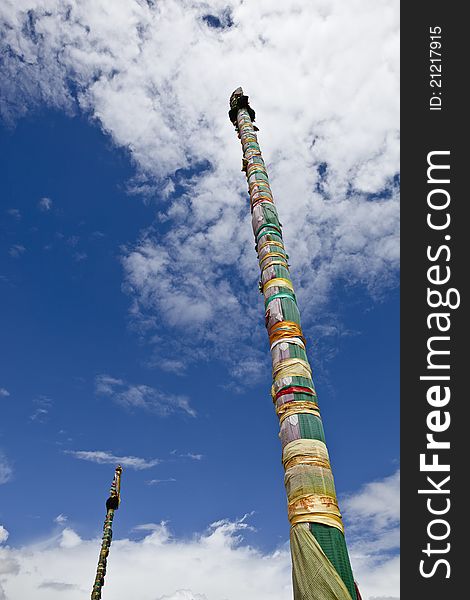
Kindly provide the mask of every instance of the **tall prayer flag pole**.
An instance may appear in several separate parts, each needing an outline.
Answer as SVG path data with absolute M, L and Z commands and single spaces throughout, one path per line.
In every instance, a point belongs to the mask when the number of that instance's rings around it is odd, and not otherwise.
M 106 507 L 107 511 L 104 523 L 102 541 L 96 575 L 91 595 L 91 600 L 100 600 L 102 596 L 101 592 L 104 585 L 104 580 L 106 572 L 107 560 L 112 539 L 112 524 L 115 510 L 119 509 L 120 499 L 120 489 L 122 468 L 119 464 L 115 470 L 114 476 L 110 491 L 110 495 L 106 502 Z
M 291 525 L 290 536 L 295 600 L 361 600 L 354 581 L 344 535 L 343 523 L 339 509 L 310 365 L 307 358 L 297 302 L 289 272 L 288 258 L 284 246 L 281 226 L 274 203 L 266 169 L 257 140 L 256 128 L 253 124 L 255 113 L 242 89 L 238 88 L 231 94 L 229 117 L 237 132 L 243 148 L 242 170 L 246 173 L 249 189 L 253 228 L 261 273 L 260 289 L 264 295 L 266 326 L 268 331 L 272 358 L 273 382 L 271 393 L 280 424 L 280 433 L 288 506 L 288 515 Z

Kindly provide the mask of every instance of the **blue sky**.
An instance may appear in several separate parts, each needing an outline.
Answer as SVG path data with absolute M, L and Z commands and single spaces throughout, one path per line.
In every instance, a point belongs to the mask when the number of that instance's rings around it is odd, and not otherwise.
M 82 118 L 69 118 L 48 111 L 19 123 L 14 130 L 3 129 L 1 166 L 2 222 L 2 385 L 11 395 L 2 399 L 3 423 L 14 424 L 2 430 L 2 446 L 14 465 L 14 480 L 1 491 L 11 506 L 3 504 L 3 518 L 18 520 L 11 541 L 46 532 L 53 518 L 66 510 L 91 534 L 99 525 L 86 516 L 101 507 L 113 468 L 78 461 L 66 450 L 106 450 L 118 455 L 162 459 L 161 465 L 138 472 L 124 471 L 125 509 L 118 517 L 130 527 L 141 521 L 168 519 L 181 534 L 203 526 L 212 518 L 233 517 L 255 510 L 257 522 L 263 522 L 261 540 L 270 545 L 287 532 L 276 421 L 268 393 L 270 382 L 269 362 L 263 365 L 262 380 L 235 393 L 226 386 L 231 375 L 214 354 L 179 376 L 148 366 L 149 348 L 129 326 L 129 298 L 122 290 L 121 246 L 131 243 L 152 218 L 155 208 L 124 192 L 132 170 L 125 153 L 112 147 L 100 130 Z M 398 457 L 398 296 L 395 289 L 375 303 L 357 286 L 347 287 L 338 282 L 330 305 L 324 310 L 336 324 L 333 334 L 310 342 L 310 356 L 315 372 L 339 493 L 349 492 L 366 482 L 394 471 Z M 96 391 L 96 378 L 103 374 L 188 397 L 196 419 L 182 409 L 166 417 L 123 408 Z M 197 514 L 179 516 L 187 490 L 199 495 Z M 243 447 L 263 461 L 258 472 L 247 478 Z M 33 482 L 38 503 L 32 509 L 27 491 Z M 263 335 L 262 301 L 259 296 L 257 326 Z M 159 485 L 145 486 L 150 479 L 174 479 Z M 358 457 L 368 456 L 351 464 L 350 444 Z M 17 245 L 26 249 L 17 256 L 10 253 Z M 50 199 L 50 209 L 41 208 L 42 198 Z M 225 471 L 225 485 L 220 489 L 219 473 Z M 267 340 L 261 340 L 260 349 L 268 354 Z M 199 461 L 183 455 L 204 455 Z M 266 493 L 273 499 L 264 507 Z M 25 164 L 34 165 L 25 175 Z
M 0 524 L 8 552 L 22 565 L 21 548 L 89 548 L 90 563 L 102 525 L 103 509 L 117 456 L 123 460 L 122 505 L 115 520 L 115 537 L 140 543 L 163 521 L 188 553 L 197 536 L 216 521 L 228 554 L 257 548 L 257 559 L 285 549 L 288 531 L 277 421 L 269 394 L 271 375 L 261 296 L 256 291 L 256 267 L 239 143 L 226 116 L 230 91 L 242 82 L 259 117 L 260 140 L 272 179 L 309 347 L 338 494 L 350 529 L 352 552 L 369 593 L 377 597 L 395 594 L 375 573 L 395 570 L 397 515 L 383 508 L 396 502 L 399 461 L 399 339 L 397 174 L 395 106 L 371 102 L 371 124 L 359 135 L 355 116 L 337 98 L 339 90 L 325 88 L 337 104 L 318 101 L 316 118 L 303 115 L 299 98 L 292 98 L 293 112 L 286 109 L 287 98 L 277 106 L 252 72 L 227 75 L 222 62 L 211 65 L 222 78 L 216 100 L 191 106 L 186 87 L 202 92 L 190 70 L 210 55 L 213 43 L 236 68 L 236 43 L 228 30 L 244 31 L 247 16 L 239 3 L 214 3 L 213 11 L 191 4 L 187 15 L 172 1 L 167 5 L 178 31 L 197 40 L 194 63 L 185 58 L 178 68 L 186 72 L 185 85 L 164 83 L 178 113 L 158 91 L 150 105 L 142 101 L 153 83 L 157 90 L 166 72 L 139 71 L 133 57 L 116 57 L 115 72 L 106 75 L 107 59 L 95 41 L 86 61 L 79 57 L 85 40 L 68 41 L 66 30 L 73 21 L 51 2 L 52 18 L 35 5 L 31 21 L 42 37 L 22 26 L 23 12 L 2 15 L 24 37 L 16 49 L 11 38 L 8 69 L 17 69 L 16 80 L 3 74 L 0 173 L 0 353 Z M 121 4 L 108 16 L 115 19 L 116 39 L 129 33 L 130 39 L 141 18 L 150 32 L 141 48 L 143 64 L 159 39 L 176 51 L 178 41 L 166 39 L 160 28 L 169 15 L 136 1 L 132 19 Z M 287 15 L 286 39 L 275 37 L 277 15 L 267 12 L 262 17 L 272 48 L 259 50 L 257 67 L 267 66 L 288 45 L 298 14 Z M 110 25 L 78 1 L 74 26 L 87 20 L 99 43 L 113 43 Z M 184 600 L 211 599 L 210 591 L 169 584 L 156 597 Z M 395 43 L 394 7 L 384 5 L 383 41 L 371 34 L 370 44 L 389 49 Z M 79 586 L 45 572 L 36 590 L 78 592 Z M 11 579 L 0 580 L 0 598 L 15 599 L 18 587 Z M 329 9 L 333 28 L 340 32 L 346 17 L 334 2 Z M 298 152 L 292 163 L 289 139 L 275 125 L 282 119 Z M 379 64 L 370 65 L 378 88 L 388 80 Z M 366 96 L 370 83 L 359 69 L 357 96 Z M 356 525 L 364 517 L 377 525 L 369 538 Z M 380 558 L 364 559 L 360 549 L 367 540 Z M 25 63 L 16 58 L 26 49 L 38 58 Z M 54 64 L 55 48 L 61 48 L 68 60 Z M 131 86 L 137 76 L 148 80 L 142 91 Z M 312 86 L 321 73 L 314 71 L 303 84 Z M 233 545 L 240 530 L 244 539 L 240 550 Z M 331 54 L 329 64 L 341 63 L 340 55 Z M 360 7 L 369 15 L 371 7 L 364 1 Z

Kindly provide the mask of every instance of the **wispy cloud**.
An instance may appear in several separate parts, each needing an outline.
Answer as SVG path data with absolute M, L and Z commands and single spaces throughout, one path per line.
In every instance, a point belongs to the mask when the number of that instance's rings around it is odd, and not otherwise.
M 61 513 L 56 518 L 55 516 L 54 522 L 55 522 L 60 525 L 62 525 L 66 523 L 68 519 L 67 516 Z
M 79 585 L 67 583 L 55 581 L 43 581 L 38 586 L 39 589 L 49 589 L 54 591 L 63 592 L 68 592 L 74 590 L 80 590 Z
M 185 373 L 187 365 L 184 361 L 172 358 L 162 358 L 158 360 L 158 364 L 150 362 L 151 366 L 159 368 L 164 371 L 174 373 L 178 375 L 181 375 Z
M 180 454 L 178 450 L 172 450 L 170 454 L 171 454 L 178 457 L 179 458 L 188 458 L 190 459 L 199 461 L 203 459 L 204 455 L 199 453 L 185 452 L 187 453 L 181 453 Z
M 33 402 L 37 407 L 29 417 L 31 421 L 40 423 L 44 423 L 47 419 L 47 415 L 48 415 L 53 404 L 53 400 L 46 396 L 42 395 L 37 397 Z
M 36 409 L 35 410 L 29 417 L 31 421 L 44 422 L 48 413 L 48 409 L 42 408 L 41 407 Z
M 123 380 L 115 378 L 105 374 L 96 377 L 95 382 L 95 389 L 97 394 L 107 396 L 120 405 L 128 408 L 143 409 L 153 412 L 161 416 L 165 417 L 176 412 L 183 412 L 193 417 L 197 416 L 195 410 L 190 406 L 188 397 L 181 395 L 177 395 L 163 392 L 150 386 L 142 384 L 130 384 Z
M 74 451 L 66 450 L 64 452 L 78 459 L 84 460 L 101 464 L 111 464 L 115 465 L 119 464 L 127 468 L 138 470 L 143 470 L 151 468 L 161 463 L 161 459 L 149 459 L 151 460 L 133 456 L 118 456 L 108 451 Z
M 0 397 L 6 397 L 10 396 L 10 393 L 6 388 L 0 387 Z
M 201 454 L 191 453 L 187 453 L 179 456 L 190 458 L 190 459 L 200 461 L 205 456 Z
M 53 202 L 50 198 L 46 197 L 43 197 L 39 200 L 38 205 L 39 209 L 44 212 L 50 211 L 52 207 L 53 203 Z
M 19 244 L 15 244 L 10 247 L 9 251 L 9 255 L 13 258 L 19 258 L 26 250 L 26 249 L 23 245 Z
M 20 210 L 15 208 L 10 208 L 12 209 L 7 209 L 6 211 L 8 215 L 17 220 L 20 220 L 22 215 L 21 214 Z
M 6 483 L 12 479 L 13 473 L 13 469 L 9 461 L 4 453 L 0 449 L 0 485 Z
M 162 521 L 161 523 L 146 523 L 140 524 L 132 528 L 132 531 L 143 531 L 160 532 L 167 536 L 168 531 L 166 522 Z
M 80 241 L 80 236 L 74 235 L 72 235 L 67 238 L 66 239 L 66 244 L 71 247 L 73 248 L 77 246 Z
M 158 485 L 166 483 L 172 483 L 178 481 L 174 478 L 169 478 L 167 479 L 153 479 L 146 482 L 148 486 Z

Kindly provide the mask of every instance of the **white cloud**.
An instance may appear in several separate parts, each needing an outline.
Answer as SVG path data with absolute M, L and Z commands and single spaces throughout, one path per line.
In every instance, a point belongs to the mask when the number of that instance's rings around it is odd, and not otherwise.
M 243 376 L 252 364 L 263 365 L 263 357 L 253 348 L 261 330 L 261 303 L 256 300 L 257 265 L 250 228 L 245 177 L 238 171 L 242 151 L 227 117 L 229 94 L 241 83 L 259 116 L 260 136 L 282 222 L 305 324 L 311 323 L 320 305 L 326 301 L 337 278 L 366 286 L 374 295 L 395 282 L 398 263 L 398 196 L 394 178 L 398 172 L 399 9 L 396 0 L 318 0 L 276 4 L 263 0 L 249 5 L 241 0 L 216 0 L 210 4 L 188 0 L 157 3 L 132 0 L 69 2 L 66 7 L 58 0 L 6 0 L 0 10 L 6 23 L 4 76 L 8 76 L 2 108 L 6 118 L 14 118 L 40 103 L 66 110 L 83 110 L 100 123 L 116 144 L 129 149 L 137 171 L 130 188 L 160 201 L 158 219 L 123 256 L 127 292 L 133 300 L 132 314 L 142 328 L 160 332 L 163 324 L 185 333 L 184 346 L 167 338 L 155 342 L 155 362 L 170 367 L 177 351 L 179 360 L 204 359 L 209 344 Z M 75 97 L 67 86 L 74 81 Z M 204 19 L 209 12 L 215 19 Z
M 12 479 L 13 473 L 13 469 L 9 461 L 3 452 L 0 449 L 0 485 L 6 483 Z
M 69 528 L 65 528 L 62 532 L 59 544 L 60 547 L 65 549 L 69 548 L 73 548 L 81 544 L 82 541 L 79 535 L 73 530 Z
M 195 418 L 196 412 L 190 407 L 189 400 L 185 395 L 177 395 L 163 392 L 153 387 L 141 384 L 130 384 L 121 379 L 117 379 L 105 374 L 96 377 L 95 382 L 95 389 L 97 394 L 108 396 L 114 401 L 122 406 L 129 408 L 145 409 L 164 417 L 176 412 L 181 411 Z
M 51 199 L 47 197 L 44 197 L 39 200 L 38 205 L 39 209 L 44 212 L 51 210 L 53 203 Z
M 9 535 L 9 532 L 3 527 L 5 526 L 0 525 L 0 544 L 4 542 L 8 539 Z
M 118 600 L 123 600 L 131 595 L 144 600 L 265 600 L 288 600 L 292 598 L 290 556 L 287 542 L 272 552 L 264 552 L 249 545 L 243 540 L 243 532 L 253 529 L 244 518 L 236 521 L 221 520 L 213 524 L 204 532 L 185 539 L 175 538 L 165 523 L 145 523 L 133 529 L 144 534 L 142 539 L 114 539 L 112 543 L 105 583 L 108 595 Z M 51 589 L 67 591 L 67 600 L 78 600 L 91 585 L 101 539 L 85 540 L 66 527 L 61 533 L 38 543 L 19 548 L 4 548 L 0 557 L 11 566 L 4 571 L 4 591 L 12 597 L 33 597 L 38 600 L 47 599 Z M 348 531 L 353 566 L 364 600 L 399 598 L 397 552 L 384 558 L 382 549 L 375 547 L 365 561 L 357 552 L 355 528 L 350 525 Z M 364 516 L 373 523 L 373 530 L 377 532 L 383 528 L 384 521 L 381 514 L 388 501 L 396 508 L 398 491 L 395 475 L 369 485 L 342 502 L 349 519 L 356 519 L 363 529 Z M 387 524 L 395 523 L 396 509 L 390 509 Z M 66 574 L 58 580 L 57 573 Z M 72 563 L 75 569 L 67 568 Z M 374 553 L 380 558 L 374 560 Z
M 243 543 L 242 535 L 247 526 L 243 521 L 234 522 L 220 521 L 205 532 L 188 539 L 175 539 L 164 524 L 147 526 L 141 530 L 149 532 L 141 540 L 113 539 L 105 581 L 106 594 L 118 600 L 137 595 L 142 600 L 227 600 L 243 598 L 247 600 L 284 600 L 290 598 L 290 565 L 287 547 L 265 554 Z M 21 575 L 9 574 L 2 581 L 7 597 L 33 597 L 38 600 L 49 599 L 52 587 L 49 582 L 60 583 L 69 600 L 83 598 L 83 590 L 91 589 L 101 539 L 88 540 L 78 539 L 74 545 L 64 545 L 63 536 L 59 535 L 38 544 L 16 549 L 8 549 L 5 557 L 15 560 L 20 565 Z
M 137 470 L 141 470 L 151 468 L 161 463 L 161 459 L 152 459 L 148 460 L 143 458 L 132 456 L 118 456 L 106 451 L 67 451 L 65 453 L 73 456 L 78 459 L 84 460 L 101 464 L 120 464 L 121 466 Z
M 398 491 L 400 486 L 400 472 L 398 469 L 394 474 L 382 480 L 372 482 L 367 484 L 357 493 L 346 498 L 343 502 L 344 509 L 347 515 L 351 515 L 350 519 L 367 519 L 371 529 L 375 532 L 379 532 L 398 524 L 400 513 L 400 499 Z
M 68 519 L 67 516 L 61 513 L 56 518 L 55 516 L 54 522 L 55 522 L 60 525 L 62 525 L 67 522 Z
M 0 387 L 0 397 L 6 397 L 10 396 L 10 393 L 6 388 Z
M 178 481 L 174 478 L 169 478 L 167 479 L 153 479 L 146 482 L 148 486 L 149 485 L 158 485 L 164 483 L 170 483 Z
M 400 513 L 400 472 L 398 471 L 392 475 L 381 480 L 369 483 L 356 493 L 341 500 L 343 513 L 345 517 L 347 538 L 350 542 L 350 554 L 356 580 L 358 581 L 360 591 L 372 600 L 384 597 L 395 598 L 399 597 L 399 562 L 398 553 L 400 541 L 399 523 Z

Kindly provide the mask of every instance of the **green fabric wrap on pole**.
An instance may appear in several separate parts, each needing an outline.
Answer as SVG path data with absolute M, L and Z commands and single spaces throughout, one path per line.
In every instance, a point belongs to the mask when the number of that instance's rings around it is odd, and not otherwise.
M 309 439 L 316 439 L 325 442 L 325 437 L 324 433 L 323 426 L 321 419 L 313 415 L 306 414 L 298 415 L 300 431 L 302 438 Z
M 344 535 L 337 529 L 317 523 L 310 523 L 310 530 L 313 534 L 331 563 L 335 565 L 335 567 L 353 598 L 355 594 L 354 580 L 344 537 Z
M 307 387 L 313 390 L 314 390 L 314 385 L 312 379 L 310 378 L 298 376 L 293 376 L 295 377 L 291 377 L 292 381 L 292 383 L 276 388 L 276 391 L 281 391 L 281 390 L 286 388 L 287 387 L 294 386 Z

